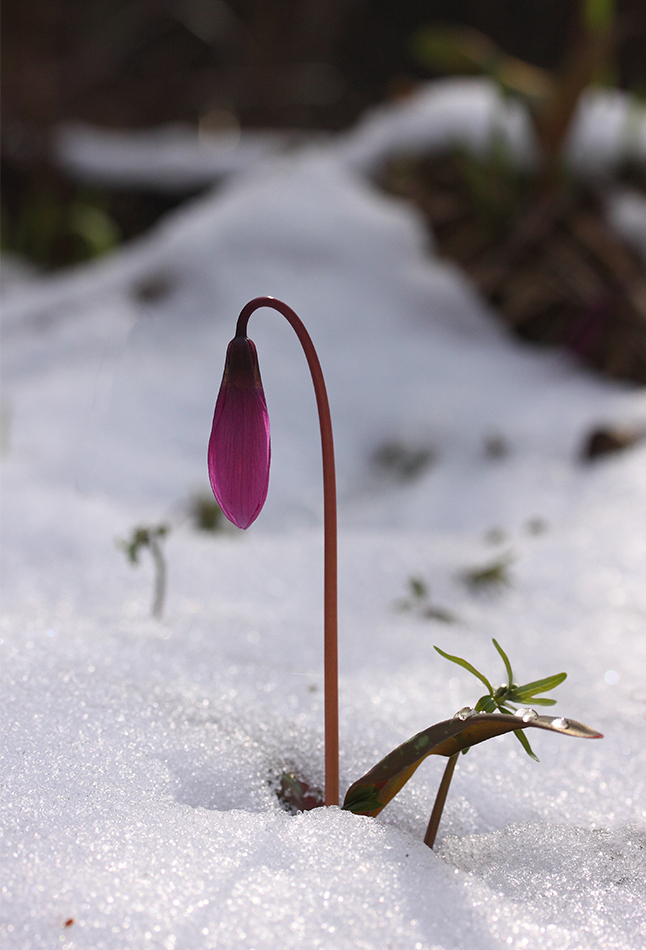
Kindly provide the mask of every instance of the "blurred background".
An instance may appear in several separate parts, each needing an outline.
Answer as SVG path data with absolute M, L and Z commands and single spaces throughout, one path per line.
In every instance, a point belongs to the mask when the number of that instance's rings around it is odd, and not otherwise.
M 102 129 L 139 130 L 174 125 L 198 137 L 218 132 L 234 136 L 241 130 L 287 130 L 301 136 L 327 134 L 350 127 L 370 105 L 409 94 L 418 84 L 442 73 L 416 54 L 419 31 L 436 24 L 463 24 L 480 30 L 512 56 L 550 70 L 557 68 L 573 39 L 579 6 L 575 0 L 340 0 L 64 0 L 5 0 L 3 26 L 2 250 L 13 252 L 48 270 L 99 255 L 150 227 L 162 214 L 204 188 L 191 182 L 164 186 L 89 181 L 64 169 L 55 147 L 60 130 L 80 121 Z M 642 95 L 646 92 L 646 63 L 643 31 L 624 30 L 607 82 Z M 641 16 L 643 0 L 618 0 L 617 15 Z

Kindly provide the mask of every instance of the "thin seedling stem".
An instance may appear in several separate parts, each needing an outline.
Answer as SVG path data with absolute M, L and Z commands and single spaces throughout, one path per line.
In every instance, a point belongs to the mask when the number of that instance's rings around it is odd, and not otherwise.
M 459 754 L 459 752 L 449 757 L 437 794 L 425 836 L 424 842 L 429 848 L 433 848 L 448 792 Z
M 166 582 L 166 566 L 160 543 L 151 531 L 149 545 L 155 568 L 154 597 L 151 611 L 153 618 L 160 619 L 162 615 L 165 596 Z
M 288 305 L 273 297 L 260 297 L 252 300 L 241 311 L 236 328 L 236 335 L 245 337 L 248 320 L 252 313 L 261 307 L 273 308 L 284 316 L 293 328 L 303 348 L 309 367 L 315 391 L 321 434 L 324 506 L 324 708 L 325 730 L 325 805 L 339 805 L 339 736 L 338 713 L 338 644 L 336 483 L 332 427 L 328 398 L 320 363 L 312 341 L 302 321 Z

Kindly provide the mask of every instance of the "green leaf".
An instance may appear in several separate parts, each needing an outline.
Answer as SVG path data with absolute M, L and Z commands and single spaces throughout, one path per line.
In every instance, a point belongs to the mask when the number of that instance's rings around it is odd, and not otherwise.
M 454 663 L 464 668 L 470 672 L 480 680 L 484 684 L 492 695 L 494 691 L 490 683 L 483 674 L 479 672 L 467 661 L 461 658 L 448 654 L 435 645 L 434 648 L 440 655 Z
M 509 687 L 512 687 L 513 681 L 513 677 L 511 665 L 507 655 L 505 652 L 495 639 L 496 638 L 492 638 L 493 644 L 503 660 L 507 672 L 508 678 L 508 683 Z
M 540 761 L 533 751 L 527 738 L 525 733 L 521 730 L 515 732 L 515 735 L 529 756 L 538 762 Z
M 484 566 L 463 571 L 460 576 L 463 582 L 474 591 L 478 590 L 491 589 L 498 587 L 509 586 L 511 582 L 508 569 L 513 560 L 512 552 L 507 552 Z
M 413 596 L 417 599 L 425 599 L 428 594 L 428 589 L 423 579 L 416 577 L 409 577 L 409 585 Z
M 523 703 L 533 699 L 535 694 L 549 691 L 555 688 L 563 682 L 567 677 L 567 673 L 563 672 L 522 686 L 515 687 L 513 691 L 514 695 L 512 700 Z
M 550 706 L 555 705 L 557 701 L 553 699 L 549 698 L 545 698 L 531 697 L 531 705 L 537 705 Z M 517 700 L 524 705 L 526 704 L 526 700 Z M 512 701 L 516 701 L 512 695 Z
M 383 806 L 380 803 L 377 790 L 375 786 L 359 786 L 351 795 L 351 790 L 348 791 L 342 808 L 357 814 L 366 814 L 376 809 L 380 811 Z
M 498 705 L 493 697 L 489 694 L 480 698 L 477 702 L 474 708 L 479 712 L 495 712 Z
M 431 755 L 450 756 L 496 736 L 529 728 L 539 728 L 579 738 L 601 738 L 600 733 L 576 721 L 542 716 L 525 723 L 516 716 L 497 713 L 480 713 L 465 719 L 456 718 L 438 723 L 412 737 L 390 753 L 350 787 L 346 795 L 343 807 L 357 814 L 375 816 L 386 806 L 414 773 L 424 759 Z
M 116 247 L 121 239 L 120 229 L 112 217 L 102 208 L 80 201 L 76 201 L 70 206 L 68 214 L 68 225 L 71 232 L 81 238 L 87 246 L 89 257 L 99 256 Z
M 457 619 L 455 615 L 442 607 L 430 606 L 423 610 L 422 616 L 427 619 L 437 620 L 438 621 L 447 624 L 452 624 L 456 623 Z

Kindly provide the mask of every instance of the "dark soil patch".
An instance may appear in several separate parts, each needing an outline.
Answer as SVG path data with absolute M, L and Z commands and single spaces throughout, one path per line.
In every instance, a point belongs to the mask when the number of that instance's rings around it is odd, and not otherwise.
M 602 188 L 569 180 L 539 187 L 530 175 L 515 169 L 503 155 L 495 154 L 484 160 L 456 149 L 447 154 L 393 160 L 383 173 L 380 184 L 386 191 L 409 199 L 422 211 L 434 236 L 438 252 L 461 265 L 509 328 L 519 337 L 546 345 L 564 345 L 592 366 L 610 376 L 646 385 L 646 281 L 643 262 L 635 251 L 622 242 L 606 223 Z

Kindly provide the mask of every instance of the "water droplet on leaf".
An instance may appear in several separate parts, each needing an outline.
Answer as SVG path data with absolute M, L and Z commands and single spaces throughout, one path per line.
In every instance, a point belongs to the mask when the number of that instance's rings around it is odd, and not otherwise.
M 552 720 L 552 726 L 559 729 L 565 729 L 569 727 L 570 723 L 568 719 L 559 717 Z

